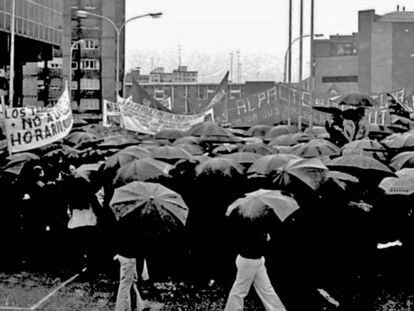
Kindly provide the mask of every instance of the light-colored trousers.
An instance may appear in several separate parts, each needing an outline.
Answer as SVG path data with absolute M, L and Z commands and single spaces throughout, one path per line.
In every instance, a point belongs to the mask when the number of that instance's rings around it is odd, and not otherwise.
M 238 255 L 236 259 L 237 273 L 236 279 L 229 294 L 229 295 L 224 311 L 243 311 L 244 299 L 249 292 L 252 283 L 264 306 L 267 311 L 286 311 L 286 310 L 280 299 L 274 290 L 269 279 L 265 265 L 264 257 L 257 259 L 248 259 Z
M 120 264 L 120 279 L 116 301 L 115 311 L 139 311 L 143 310 L 144 306 L 143 302 L 137 288 L 137 281 L 136 258 L 128 258 L 118 255 L 114 258 L 119 260 Z

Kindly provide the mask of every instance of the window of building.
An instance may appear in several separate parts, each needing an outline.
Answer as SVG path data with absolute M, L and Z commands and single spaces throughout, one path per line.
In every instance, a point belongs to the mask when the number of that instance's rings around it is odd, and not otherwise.
M 156 90 L 154 93 L 154 98 L 159 99 L 164 99 L 164 90 Z
M 81 79 L 81 89 L 84 90 L 99 90 L 100 88 L 100 80 L 98 79 Z
M 85 4 L 85 9 L 88 10 L 95 10 L 95 6 L 90 4 Z
M 71 81 L 71 89 L 73 90 L 77 90 L 78 88 L 78 82 L 76 81 Z
M 81 62 L 81 69 L 86 70 L 99 70 L 100 68 L 99 60 L 95 59 L 82 59 Z
M 85 42 L 85 46 L 84 44 L 85 49 L 93 50 L 97 50 L 99 47 L 98 40 L 94 39 L 86 39 Z
M 71 68 L 74 69 L 78 69 L 78 63 L 76 62 L 72 62 L 72 64 Z
M 50 85 L 49 89 L 51 90 L 55 90 L 56 91 L 61 90 L 61 86 L 59 85 Z
M 93 98 L 89 98 L 87 99 L 81 99 L 80 105 L 82 110 L 100 110 L 99 99 Z
M 322 83 L 354 83 L 358 82 L 358 76 L 326 76 L 322 77 Z

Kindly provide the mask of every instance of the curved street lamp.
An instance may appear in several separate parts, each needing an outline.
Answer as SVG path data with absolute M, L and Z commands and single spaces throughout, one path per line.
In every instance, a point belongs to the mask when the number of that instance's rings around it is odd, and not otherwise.
M 284 83 L 287 83 L 287 62 L 288 54 L 290 50 L 294 43 L 301 39 L 313 36 L 311 34 L 307 34 L 307 35 L 300 36 L 294 39 L 288 47 L 285 53 L 284 64 L 284 77 L 283 79 Z M 289 110 L 288 117 L 288 125 L 291 125 L 291 101 L 289 100 L 288 101 Z M 314 34 L 314 37 L 323 37 L 323 34 Z M 288 92 L 288 99 L 289 99 L 289 93 L 289 89 Z M 311 61 L 311 67 L 312 65 L 312 59 Z M 290 85 L 290 80 L 289 82 L 289 87 Z M 298 82 L 301 83 L 301 81 Z
M 103 19 L 109 22 L 114 28 L 117 36 L 116 39 L 116 87 L 115 85 L 116 93 L 116 97 L 119 96 L 119 79 L 120 81 L 119 72 L 119 66 L 120 60 L 119 61 L 120 40 L 120 36 L 121 32 L 127 23 L 137 19 L 146 17 L 157 18 L 161 17 L 163 13 L 159 12 L 155 13 L 149 13 L 132 17 L 128 19 L 118 27 L 111 19 L 105 16 L 82 10 L 77 10 L 77 16 L 81 18 L 86 18 L 87 16 L 91 16 Z
M 71 44 L 69 58 L 69 74 L 68 79 L 69 81 L 68 85 L 69 89 L 68 91 L 70 95 L 70 101 L 72 105 L 72 59 L 73 51 L 77 45 L 83 45 L 84 47 L 85 41 L 82 39 L 79 40 L 75 41 Z M 78 85 L 78 88 L 80 88 L 80 85 Z

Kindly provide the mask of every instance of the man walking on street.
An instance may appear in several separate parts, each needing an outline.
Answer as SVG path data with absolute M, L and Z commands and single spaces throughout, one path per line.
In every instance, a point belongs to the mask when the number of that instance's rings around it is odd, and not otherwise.
M 252 222 L 246 220 L 239 224 L 238 229 L 236 233 L 238 241 L 238 255 L 236 259 L 237 273 L 236 279 L 231 289 L 224 311 L 243 311 L 244 299 L 249 292 L 251 285 L 253 285 L 264 306 L 267 311 L 284 311 L 286 310 L 280 299 L 274 290 L 272 286 L 266 270 L 264 257 L 266 245 L 270 238 L 269 234 L 265 230 L 265 226 L 257 222 Z

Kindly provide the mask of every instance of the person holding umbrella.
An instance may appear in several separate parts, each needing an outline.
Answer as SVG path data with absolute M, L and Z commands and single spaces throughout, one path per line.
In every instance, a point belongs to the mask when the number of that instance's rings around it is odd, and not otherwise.
M 270 237 L 271 229 L 275 223 L 279 222 L 276 215 L 283 221 L 287 216 L 299 207 L 293 198 L 284 195 L 279 191 L 273 191 L 261 189 L 252 193 L 248 193 L 245 197 L 237 200 L 229 206 L 226 215 L 233 217 L 235 228 L 235 236 L 237 237 L 238 255 L 236 259 L 237 273 L 236 279 L 230 291 L 224 311 L 238 311 L 243 310 L 244 300 L 248 293 L 252 284 L 267 311 L 277 311 L 286 310 L 283 304 L 273 288 L 266 270 L 264 257 Z

